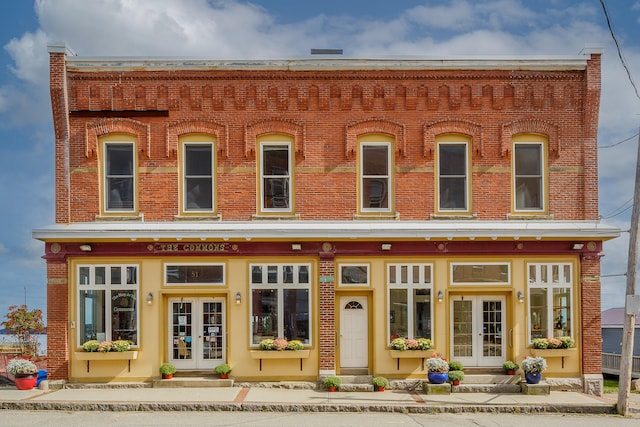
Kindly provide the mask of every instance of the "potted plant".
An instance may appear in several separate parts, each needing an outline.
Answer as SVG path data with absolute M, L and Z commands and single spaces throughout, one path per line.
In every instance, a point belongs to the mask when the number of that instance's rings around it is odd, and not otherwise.
M 34 388 L 37 382 L 38 370 L 37 366 L 29 360 L 17 358 L 9 361 L 6 368 L 8 373 L 14 376 L 15 380 L 14 380 L 16 387 L 20 390 L 29 390 Z
M 427 364 L 428 376 L 429 381 L 434 384 L 441 384 L 445 383 L 448 379 L 449 365 L 446 360 L 441 357 L 437 355 L 435 355 L 427 360 Z
M 520 367 L 519 366 L 518 364 L 512 361 L 507 361 L 503 363 L 503 368 L 505 372 L 509 375 L 515 375 L 516 370 Z
M 226 364 L 219 364 L 221 365 L 217 365 L 214 369 L 214 372 L 219 375 L 221 379 L 228 379 L 231 369 L 230 365 Z
M 167 363 L 165 363 L 160 366 L 159 371 L 162 377 L 162 379 L 172 379 L 176 371 L 176 367 L 174 365 Z
M 458 361 L 450 361 L 449 364 L 449 372 L 454 371 L 463 371 L 464 369 L 464 367 L 462 363 Z
M 525 379 L 528 384 L 536 384 L 540 382 L 542 373 L 547 367 L 547 363 L 545 358 L 541 357 L 526 357 L 522 363 L 522 368 L 525 374 Z
M 462 380 L 464 379 L 464 372 L 461 370 L 450 370 L 448 373 L 448 377 L 452 384 L 455 386 L 459 385 Z
M 335 392 L 337 389 L 341 384 L 341 380 L 339 377 L 335 376 L 329 376 L 324 379 L 324 385 L 328 388 L 330 392 Z
M 388 385 L 388 381 L 385 377 L 379 376 L 378 377 L 374 377 L 372 381 L 374 387 L 374 391 L 384 391 L 385 389 Z

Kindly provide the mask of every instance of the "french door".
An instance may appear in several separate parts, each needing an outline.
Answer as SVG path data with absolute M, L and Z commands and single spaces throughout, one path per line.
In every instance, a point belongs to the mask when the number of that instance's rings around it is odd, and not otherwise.
M 207 298 L 171 298 L 169 302 L 169 335 L 168 339 L 169 361 L 181 370 L 209 370 L 220 364 L 225 363 L 226 354 L 225 301 L 221 299 Z
M 500 296 L 482 295 L 480 296 L 452 296 L 451 303 L 452 320 L 451 325 L 451 348 L 452 359 L 462 362 L 465 366 L 474 367 L 500 367 L 505 360 L 505 337 L 504 316 L 505 298 Z

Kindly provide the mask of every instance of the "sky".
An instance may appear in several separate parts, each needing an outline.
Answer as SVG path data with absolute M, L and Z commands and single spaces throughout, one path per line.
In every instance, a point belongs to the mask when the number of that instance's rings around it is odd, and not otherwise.
M 426 58 L 442 58 L 466 56 L 577 55 L 586 45 L 603 47 L 602 90 L 599 129 L 599 165 L 600 211 L 603 221 L 622 230 L 621 238 L 605 243 L 602 261 L 602 309 L 624 306 L 630 221 L 640 118 L 640 0 L 318 0 L 16 0 L 2 2 L 0 20 L 0 187 L 5 201 L 0 209 L 0 316 L 3 320 L 10 305 L 27 303 L 30 308 L 46 309 L 46 265 L 43 259 L 44 244 L 31 238 L 31 230 L 54 223 L 54 139 L 49 89 L 47 44 L 64 42 L 79 56 L 196 57 L 214 59 L 268 59 L 308 57 L 311 48 L 340 48 L 346 57 L 414 56 Z M 603 11 L 603 1 L 622 54 L 620 58 Z

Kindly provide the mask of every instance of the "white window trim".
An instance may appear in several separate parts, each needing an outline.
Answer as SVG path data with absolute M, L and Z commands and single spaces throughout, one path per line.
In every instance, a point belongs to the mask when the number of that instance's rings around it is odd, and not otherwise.
M 527 341 L 530 345 L 532 343 L 531 332 L 531 328 L 529 324 L 531 321 L 530 289 L 534 288 L 541 289 L 547 289 L 546 301 L 547 305 L 547 328 L 548 334 L 552 334 L 555 320 L 553 314 L 553 289 L 569 289 L 569 297 L 571 316 L 569 325 L 572 336 L 575 335 L 574 320 L 576 311 L 575 304 L 573 299 L 574 295 L 573 276 L 573 265 L 570 263 L 527 263 L 525 267 L 527 274 Z M 569 274 L 571 282 L 569 283 L 565 282 L 563 273 L 559 275 L 559 280 L 556 284 L 552 281 L 544 282 L 539 281 L 532 282 L 530 276 L 530 266 L 536 266 L 537 271 L 536 276 L 541 277 L 540 271 L 542 266 L 563 268 L 568 265 L 570 270 Z
M 277 314 L 278 318 L 278 325 L 277 329 L 278 337 L 284 337 L 284 289 L 307 289 L 309 294 L 308 306 L 309 326 L 308 324 L 309 343 L 302 343 L 307 346 L 313 346 L 313 308 L 312 265 L 305 263 L 253 263 L 249 265 L 249 307 L 253 306 L 253 289 L 261 290 L 272 289 L 277 290 L 278 300 Z M 294 278 L 293 283 L 284 283 L 283 270 L 285 266 L 294 266 Z M 278 276 L 277 283 L 268 283 L 268 266 L 274 266 L 278 267 Z M 249 311 L 250 321 L 249 346 L 252 348 L 259 348 L 259 343 L 253 343 L 253 314 L 251 307 Z M 262 267 L 262 283 L 253 283 L 252 269 L 257 266 Z M 308 283 L 299 283 L 299 268 L 303 266 L 307 267 L 308 275 Z
M 226 263 L 163 263 L 163 282 L 165 286 L 176 286 L 180 287 L 189 286 L 212 286 L 221 287 L 226 286 Z M 169 283 L 167 279 L 168 277 L 168 267 L 187 267 L 189 266 L 221 266 L 223 270 L 221 283 L 211 282 L 198 282 L 176 283 Z
M 108 214 L 119 213 L 128 213 L 128 214 L 136 212 L 137 206 L 137 170 L 136 147 L 135 141 L 129 140 L 105 140 L 102 145 L 103 149 L 103 154 L 102 167 L 103 171 L 102 175 L 103 197 L 103 202 L 104 212 Z M 109 196 L 108 192 L 109 190 L 107 170 L 107 146 L 112 146 L 115 145 L 130 145 L 132 148 L 132 178 L 133 182 L 132 187 L 132 209 L 114 209 L 108 207 Z
M 369 287 L 371 282 L 370 277 L 370 265 L 367 263 L 339 263 L 338 266 L 338 275 L 339 273 L 338 282 L 339 287 Z M 366 283 L 342 283 L 343 273 L 343 269 L 349 267 L 364 267 L 366 271 Z
M 437 143 L 437 153 L 438 159 L 436 163 L 437 171 L 437 196 L 438 212 L 457 213 L 465 213 L 470 211 L 470 186 L 469 163 L 469 143 L 466 141 L 442 141 Z M 443 208 L 441 205 L 441 200 L 440 196 L 441 186 L 440 159 L 440 147 L 443 145 L 465 145 L 465 168 L 464 166 L 465 173 L 464 177 L 465 181 L 465 208 Z M 446 175 L 450 177 L 455 175 Z
M 216 182 L 215 171 L 215 157 L 216 153 L 215 148 L 215 143 L 212 141 L 185 141 L 182 145 L 182 211 L 187 214 L 198 213 L 209 213 L 214 212 L 216 208 L 215 187 Z M 212 207 L 209 209 L 188 209 L 187 192 L 186 190 L 187 186 L 186 182 L 187 180 L 187 166 L 186 164 L 187 158 L 186 154 L 187 146 L 195 146 L 198 145 L 211 145 L 211 176 L 210 176 L 212 183 L 211 187 L 212 195 L 211 193 Z
M 391 330 L 389 314 L 391 311 L 391 302 L 390 291 L 393 289 L 400 289 L 407 290 L 407 305 L 413 309 L 407 311 L 408 338 L 415 339 L 413 335 L 414 314 L 413 305 L 413 290 L 418 289 L 428 289 L 430 292 L 430 310 L 432 323 L 431 326 L 431 336 L 421 338 L 427 338 L 433 341 L 434 323 L 434 300 L 433 275 L 434 265 L 431 263 L 391 263 L 387 265 L 387 316 L 386 320 L 387 330 L 387 337 L 391 337 Z M 420 267 L 420 274 L 424 273 L 424 268 L 428 266 L 430 275 L 421 282 L 415 283 L 411 280 L 413 276 L 413 269 L 414 265 Z M 391 267 L 396 266 L 396 278 L 401 277 L 400 268 L 406 266 L 408 271 L 406 283 L 401 283 L 397 279 L 395 283 L 391 283 Z
M 136 328 L 137 344 L 132 344 L 130 348 L 139 348 L 141 340 L 140 331 L 140 315 L 141 299 L 139 279 L 140 277 L 140 266 L 136 264 L 80 264 L 76 266 L 77 299 L 76 318 L 78 323 L 84 320 L 81 316 L 81 292 L 86 291 L 105 291 L 105 317 L 112 313 L 112 308 L 111 306 L 112 298 L 109 294 L 113 291 L 122 290 L 136 290 Z M 111 267 L 120 267 L 125 274 L 120 275 L 125 283 L 117 284 L 95 284 L 95 267 L 104 267 L 107 275 L 110 275 Z M 85 284 L 80 284 L 80 269 L 84 267 L 90 268 L 90 273 L 91 283 Z M 128 267 L 135 267 L 136 271 L 136 284 L 126 284 L 126 271 Z M 111 341 L 112 331 L 112 326 L 111 317 L 105 319 L 105 333 L 106 337 L 105 341 Z M 77 340 L 78 346 L 82 346 L 85 341 L 81 334 L 82 328 L 78 324 L 77 331 Z M 109 279 L 104 281 L 110 282 Z
M 392 143 L 385 141 L 364 141 L 359 144 L 360 155 L 359 157 L 360 175 L 359 179 L 360 193 L 360 209 L 362 213 L 375 212 L 392 212 L 393 189 L 391 176 L 392 164 L 391 152 L 392 150 Z M 387 149 L 387 175 L 364 175 L 364 155 L 363 151 L 366 146 L 385 146 Z M 377 178 L 386 180 L 386 193 L 388 208 L 375 208 L 365 207 L 364 192 L 364 178 Z
M 513 206 L 514 212 L 521 213 L 539 213 L 546 212 L 547 184 L 546 175 L 547 177 L 547 163 L 545 146 L 544 142 L 532 140 L 534 141 L 520 141 L 514 142 L 512 161 L 512 189 Z M 538 145 L 540 148 L 540 154 L 541 192 L 540 196 L 541 204 L 540 208 L 526 209 L 519 209 L 517 203 L 516 178 L 517 178 L 516 171 L 516 156 L 515 154 L 517 145 Z
M 289 141 L 274 141 L 267 140 L 259 142 L 259 168 L 260 172 L 259 183 L 259 190 L 260 210 L 263 212 L 293 212 L 293 195 L 292 191 L 293 183 L 293 165 L 292 150 L 293 144 Z M 289 184 L 287 188 L 288 206 L 283 208 L 269 208 L 264 206 L 265 196 L 264 179 L 269 177 L 282 178 L 287 178 Z M 283 146 L 287 147 L 288 171 L 288 175 L 269 175 L 265 176 L 264 171 L 264 146 Z
M 485 286 L 490 285 L 492 286 L 497 285 L 510 285 L 512 281 L 511 278 L 511 262 L 451 262 L 449 267 L 450 273 L 450 283 L 457 286 L 462 285 L 481 285 Z M 465 265 L 478 266 L 503 265 L 507 265 L 507 280 L 503 282 L 454 282 L 454 266 L 463 266 Z

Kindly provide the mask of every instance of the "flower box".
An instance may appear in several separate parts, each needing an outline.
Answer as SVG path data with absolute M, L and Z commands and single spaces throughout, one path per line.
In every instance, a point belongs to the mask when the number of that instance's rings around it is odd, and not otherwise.
M 390 354 L 392 358 L 397 359 L 397 370 L 399 370 L 400 360 L 405 358 L 410 359 L 422 359 L 422 369 L 424 372 L 425 368 L 424 363 L 426 359 L 431 357 L 437 352 L 435 349 L 423 350 L 398 350 L 390 349 Z
M 561 363 L 562 368 L 564 369 L 565 361 L 565 357 L 571 356 L 577 354 L 577 348 L 553 349 L 541 349 L 531 348 L 530 351 L 531 355 L 536 357 L 553 358 L 559 357 L 562 358 Z
M 130 373 L 130 365 L 131 360 L 137 359 L 138 355 L 138 351 L 110 352 L 87 352 L 83 351 L 73 353 L 78 360 L 85 360 L 87 363 L 87 372 L 91 371 L 90 370 L 90 361 L 103 361 L 124 360 L 128 360 L 128 370 Z
M 280 351 L 276 350 L 251 350 L 250 353 L 251 359 L 260 359 L 260 370 L 262 370 L 262 359 L 300 359 L 300 370 L 302 370 L 302 359 L 309 358 L 310 354 L 310 350 L 284 350 Z

